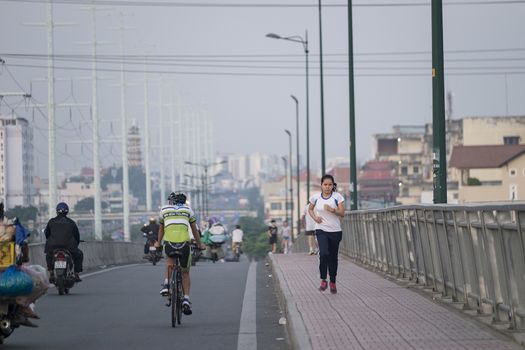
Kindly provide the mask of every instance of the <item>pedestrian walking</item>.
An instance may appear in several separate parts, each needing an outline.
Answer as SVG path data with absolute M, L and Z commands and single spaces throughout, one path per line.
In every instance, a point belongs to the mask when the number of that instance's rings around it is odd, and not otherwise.
M 289 250 L 289 244 L 291 233 L 291 229 L 286 220 L 285 220 L 281 229 L 281 250 L 282 248 L 284 254 L 287 254 Z
M 321 192 L 313 195 L 309 201 L 308 213 L 315 222 L 315 231 L 319 247 L 319 256 L 320 260 L 319 265 L 321 283 L 319 289 L 321 291 L 325 291 L 328 286 L 327 279 L 327 271 L 330 279 L 330 290 L 332 294 L 337 293 L 336 283 L 336 279 L 338 263 L 338 254 L 339 244 L 342 238 L 341 218 L 344 217 L 344 197 L 336 191 L 337 186 L 332 175 L 324 174 L 321 180 Z
M 271 219 L 270 225 L 267 232 L 269 237 L 269 243 L 271 247 L 271 253 L 276 253 L 277 241 L 277 236 L 278 230 L 275 219 Z
M 312 255 L 316 254 L 318 249 L 317 247 L 317 243 L 315 237 L 315 222 L 314 222 L 312 217 L 308 214 L 309 204 L 306 204 L 304 208 L 304 214 L 303 212 L 305 223 L 305 235 L 306 235 L 309 247 L 309 254 Z

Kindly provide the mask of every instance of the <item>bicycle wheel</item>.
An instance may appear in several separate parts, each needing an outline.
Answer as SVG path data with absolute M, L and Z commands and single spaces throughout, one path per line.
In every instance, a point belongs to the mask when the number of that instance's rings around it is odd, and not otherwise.
M 176 327 L 177 315 L 177 310 L 176 310 L 178 302 L 177 297 L 177 291 L 176 272 L 176 268 L 174 268 L 172 274 L 170 284 L 170 293 L 171 315 L 171 319 L 172 327 Z
M 182 277 L 180 269 L 178 269 L 176 276 L 177 285 L 176 283 L 177 296 L 176 303 L 177 322 L 180 326 L 181 323 L 182 313 L 183 291 L 182 284 Z

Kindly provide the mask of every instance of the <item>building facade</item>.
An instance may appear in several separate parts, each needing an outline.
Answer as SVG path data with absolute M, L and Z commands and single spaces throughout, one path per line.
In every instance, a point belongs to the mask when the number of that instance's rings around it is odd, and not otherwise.
M 0 197 L 7 209 L 17 206 L 27 206 L 31 205 L 32 184 L 32 178 L 34 170 L 33 145 L 33 136 L 32 129 L 26 119 L 22 118 L 4 117 L 0 117 Z

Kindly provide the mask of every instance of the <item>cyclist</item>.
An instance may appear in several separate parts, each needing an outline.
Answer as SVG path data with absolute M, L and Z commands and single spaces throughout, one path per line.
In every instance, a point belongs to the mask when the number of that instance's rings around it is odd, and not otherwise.
M 241 253 L 240 252 L 242 246 L 244 233 L 243 232 L 240 225 L 236 225 L 236 227 L 232 232 L 232 248 L 233 252 L 237 255 Z
M 196 225 L 196 220 L 194 212 L 186 203 L 187 196 L 181 192 L 172 192 L 168 198 L 168 205 L 162 207 L 160 213 L 158 241 L 154 245 L 160 248 L 160 242 L 164 239 L 164 247 L 167 258 L 164 283 L 160 292 L 161 296 L 167 296 L 169 292 L 169 277 L 175 263 L 174 258 L 169 257 L 170 252 L 174 250 L 173 244 L 187 242 L 188 244 L 183 248 L 180 260 L 182 271 L 182 284 L 184 295 L 182 307 L 185 315 L 192 315 L 191 303 L 189 298 L 190 288 L 190 272 L 191 260 L 190 241 L 191 239 L 188 228 L 190 227 L 199 248 L 204 249 Z

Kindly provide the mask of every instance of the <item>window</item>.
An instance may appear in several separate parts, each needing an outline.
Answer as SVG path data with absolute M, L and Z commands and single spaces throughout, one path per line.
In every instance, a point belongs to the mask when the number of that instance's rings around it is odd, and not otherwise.
M 269 205 L 271 206 L 271 210 L 281 210 L 282 208 L 282 207 L 281 203 L 277 202 L 273 202 Z
M 518 136 L 504 136 L 503 141 L 504 141 L 504 145 L 518 145 L 520 142 L 520 137 Z
M 419 172 L 419 167 L 418 166 L 414 166 L 413 168 L 413 172 L 414 174 L 418 174 Z
M 404 167 L 401 167 L 401 175 L 402 175 L 406 176 L 408 173 L 408 168 L 406 166 L 402 166 Z
M 514 168 L 510 169 L 509 170 L 509 176 L 513 176 L 513 177 L 517 175 L 517 170 Z
M 289 210 L 293 210 L 293 202 L 288 202 L 286 205 L 286 209 Z

